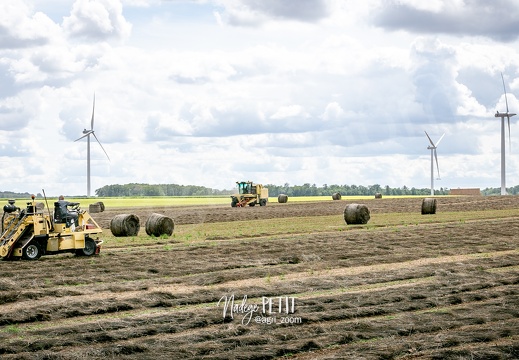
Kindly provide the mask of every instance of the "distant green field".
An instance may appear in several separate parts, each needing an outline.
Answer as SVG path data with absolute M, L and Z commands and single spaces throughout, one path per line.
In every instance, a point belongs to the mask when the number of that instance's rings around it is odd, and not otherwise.
M 71 198 L 65 198 L 71 202 L 79 202 L 84 209 L 90 204 L 101 201 L 108 207 L 112 208 L 123 207 L 158 207 L 181 206 L 212 205 L 230 205 L 230 196 L 208 197 L 175 197 L 111 197 Z M 332 201 L 331 196 L 302 196 L 300 197 L 289 197 L 289 202 Z M 341 200 L 347 201 L 373 199 L 373 196 L 343 196 Z M 423 195 L 420 196 L 384 196 L 385 199 L 396 198 L 401 198 L 424 197 Z M 15 199 L 18 206 L 26 204 L 31 199 Z M 57 198 L 47 198 L 48 206 L 52 207 Z M 270 197 L 268 202 L 277 203 L 277 197 Z M 0 203 L 7 203 L 7 199 L 0 199 Z M 44 202 L 44 199 L 38 198 L 37 202 Z

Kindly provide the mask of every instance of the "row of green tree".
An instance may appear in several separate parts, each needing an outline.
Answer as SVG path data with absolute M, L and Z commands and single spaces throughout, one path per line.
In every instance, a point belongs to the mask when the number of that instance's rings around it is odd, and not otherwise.
M 419 189 L 414 187 L 409 188 L 406 186 L 399 188 L 392 188 L 388 186 L 383 187 L 378 184 L 366 186 L 360 185 L 329 185 L 325 184 L 319 187 L 315 184 L 291 185 L 286 183 L 282 185 L 267 184 L 265 185 L 269 190 L 269 196 L 276 197 L 280 194 L 285 194 L 289 196 L 329 196 L 337 192 L 344 196 L 355 195 L 373 195 L 377 193 L 384 195 L 430 195 L 430 189 L 426 188 Z M 156 185 L 131 183 L 122 185 L 107 185 L 94 191 L 98 197 L 120 197 L 143 196 L 221 196 L 233 194 L 237 190 L 219 190 L 201 186 L 169 184 L 154 184 Z M 435 191 L 435 195 L 447 195 L 450 189 L 441 188 Z
M 31 195 L 32 194 L 26 193 L 20 193 L 9 191 L 0 191 L 0 198 L 9 199 L 16 199 L 25 198 L 30 199 Z
M 482 195 L 488 196 L 491 195 L 500 195 L 501 193 L 501 188 L 487 188 L 483 190 L 481 190 Z M 507 189 L 507 193 L 511 195 L 519 195 L 519 185 L 518 185 L 511 187 L 505 189 Z
M 117 184 L 113 185 L 107 185 L 94 191 L 98 197 L 123 197 L 146 196 L 210 196 L 227 195 L 233 192 L 229 190 L 216 190 L 202 186 L 169 184 L 147 184 L 132 183 L 121 185 Z
M 330 196 L 334 193 L 339 193 L 344 196 L 361 195 L 366 195 L 370 196 L 379 193 L 386 196 L 393 195 L 430 195 L 430 188 L 418 188 L 405 186 L 398 188 L 392 188 L 387 185 L 383 187 L 378 184 L 366 186 L 360 185 L 329 185 L 325 184 L 319 187 L 315 184 L 291 185 L 286 183 L 282 185 L 267 184 L 265 185 L 269 190 L 269 196 L 276 197 L 280 194 L 285 194 L 289 196 Z M 121 185 L 117 184 L 104 186 L 95 191 L 96 195 L 100 197 L 123 197 L 146 196 L 226 196 L 235 193 L 237 189 L 225 190 L 218 190 L 202 186 L 169 184 L 145 184 L 132 183 Z M 20 193 L 9 191 L 0 191 L 0 198 L 8 199 L 9 198 L 31 198 L 29 193 Z M 481 191 L 481 194 L 487 196 L 500 194 L 500 188 L 487 188 Z M 519 185 L 507 188 L 508 194 L 515 195 L 519 195 Z M 442 188 L 435 190 L 435 195 L 448 195 L 450 191 L 446 188 Z M 42 197 L 41 193 L 36 197 Z
M 289 196 L 330 196 L 334 193 L 339 193 L 343 196 L 354 196 L 361 195 L 370 196 L 379 193 L 383 195 L 430 195 L 430 188 L 418 188 L 405 186 L 398 188 L 393 188 L 387 185 L 384 187 L 378 184 L 366 186 L 360 185 L 331 185 L 325 184 L 319 187 L 315 184 L 306 183 L 302 185 L 293 185 L 285 184 L 282 186 L 270 184 L 266 185 L 269 190 L 269 196 L 276 196 L 280 194 L 285 194 Z M 449 194 L 449 189 L 445 188 L 441 188 L 435 191 L 435 195 L 445 195 Z
M 417 195 L 430 195 L 430 188 L 418 188 L 405 186 L 397 188 L 377 184 L 365 186 L 361 185 L 331 185 L 325 184 L 321 186 L 314 184 L 306 183 L 302 185 L 291 185 L 287 183 L 283 185 L 268 184 L 264 185 L 269 189 L 269 196 L 276 197 L 280 194 L 285 194 L 289 196 L 330 196 L 334 193 L 339 193 L 344 196 L 356 196 L 361 195 L 370 196 L 379 193 L 386 196 Z M 235 193 L 237 189 L 225 190 L 218 190 L 202 186 L 169 184 L 156 184 L 156 185 L 131 183 L 123 185 L 108 185 L 96 190 L 96 195 L 100 197 L 150 196 L 220 196 L 229 195 Z M 481 191 L 482 195 L 500 195 L 500 188 L 487 188 Z M 450 189 L 441 187 L 435 191 L 435 195 L 449 195 Z M 519 185 L 507 189 L 508 193 L 512 195 L 519 195 Z

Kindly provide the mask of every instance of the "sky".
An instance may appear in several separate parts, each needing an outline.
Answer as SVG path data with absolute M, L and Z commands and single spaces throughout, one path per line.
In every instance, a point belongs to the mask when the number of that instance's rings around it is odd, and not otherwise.
M 87 139 L 76 140 L 90 127 L 95 96 L 94 131 L 110 159 L 92 137 L 91 147 L 91 193 L 105 185 L 135 183 L 197 185 L 223 190 L 235 188 L 235 181 L 250 180 L 258 183 L 282 185 L 327 184 L 429 188 L 431 157 L 426 131 L 435 142 L 445 134 L 437 149 L 440 179 L 435 181 L 435 188 L 500 187 L 501 123 L 493 114 L 507 111 L 501 74 L 505 82 L 509 112 L 519 112 L 519 2 L 512 0 L 362 0 L 8 0 L 0 2 L 0 191 L 77 195 L 87 195 Z M 511 118 L 510 143 L 506 144 L 507 186 L 519 185 L 518 116 Z

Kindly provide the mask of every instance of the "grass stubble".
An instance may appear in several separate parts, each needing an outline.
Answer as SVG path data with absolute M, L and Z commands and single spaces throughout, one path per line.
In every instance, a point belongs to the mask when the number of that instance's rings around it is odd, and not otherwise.
M 448 204 L 435 215 L 424 216 L 409 210 L 414 200 L 388 200 L 383 204 L 373 202 L 371 222 L 362 226 L 347 226 L 340 213 L 329 215 L 328 210 L 316 211 L 319 206 L 345 206 L 346 202 L 323 205 L 308 204 L 312 209 L 304 212 L 304 203 L 272 208 L 283 216 L 263 219 L 269 206 L 259 209 L 231 209 L 244 212 L 250 219 L 231 219 L 217 207 L 205 208 L 192 221 L 178 224 L 172 237 L 149 237 L 142 231 L 133 238 L 114 238 L 106 229 L 101 256 L 80 259 L 70 255 L 48 256 L 37 261 L 1 262 L 3 276 L 0 280 L 0 355 L 5 359 L 162 358 L 258 359 L 281 358 L 310 359 L 350 358 L 369 359 L 511 359 L 519 357 L 519 285 L 519 253 L 517 249 L 518 222 L 515 196 L 502 200 L 494 199 L 486 206 L 483 198 L 444 200 Z M 284 324 L 243 323 L 243 314 L 224 315 L 220 299 L 233 295 L 238 303 L 246 296 L 248 304 L 261 304 L 263 298 L 295 298 L 295 312 L 285 316 L 301 322 Z M 223 221 L 202 221 L 207 218 L 217 220 L 220 215 Z M 299 215 L 290 217 L 292 208 Z

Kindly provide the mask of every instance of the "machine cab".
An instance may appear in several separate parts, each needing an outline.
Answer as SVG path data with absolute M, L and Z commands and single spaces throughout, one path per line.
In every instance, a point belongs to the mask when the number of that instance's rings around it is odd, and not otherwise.
M 251 194 L 252 192 L 252 186 L 251 182 L 237 182 L 238 186 L 238 190 L 239 194 Z

